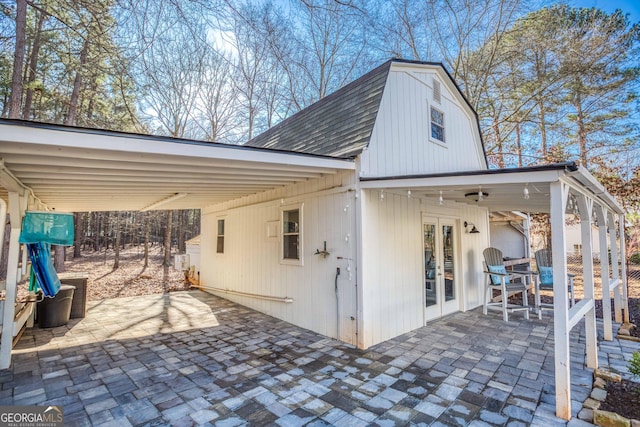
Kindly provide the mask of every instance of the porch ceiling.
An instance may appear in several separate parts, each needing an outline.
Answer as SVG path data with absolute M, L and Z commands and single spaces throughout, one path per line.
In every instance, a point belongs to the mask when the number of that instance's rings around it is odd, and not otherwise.
M 306 180 L 355 168 L 353 160 L 301 154 L 272 150 L 149 136 L 92 130 L 11 120 L 0 120 L 0 198 L 7 200 L 7 191 L 21 191 L 26 187 L 49 208 L 61 211 L 140 210 L 147 208 L 168 209 L 197 208 Z
M 598 203 L 616 213 L 624 213 L 622 207 L 588 171 L 572 162 L 522 168 L 465 172 L 407 177 L 362 178 L 361 188 L 394 191 L 411 190 L 412 194 L 438 199 L 441 191 L 444 202 L 456 201 L 455 202 L 487 207 L 491 211 L 518 211 L 534 213 L 550 213 L 550 188 L 552 183 L 562 180 L 566 182 L 576 191 L 582 192 Z M 465 197 L 465 194 L 480 192 L 487 194 L 482 201 L 475 201 Z M 529 197 L 525 199 L 525 188 L 527 188 Z

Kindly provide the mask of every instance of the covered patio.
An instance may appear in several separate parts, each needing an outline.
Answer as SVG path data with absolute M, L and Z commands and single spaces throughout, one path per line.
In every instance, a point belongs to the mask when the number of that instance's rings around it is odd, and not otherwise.
M 471 203 L 485 207 L 490 211 L 515 211 L 531 213 L 548 213 L 550 220 L 554 295 L 565 295 L 568 283 L 565 232 L 568 218 L 579 219 L 582 238 L 582 274 L 584 289 L 584 298 L 570 308 L 568 298 L 554 298 L 553 310 L 555 369 L 556 416 L 570 420 L 572 398 L 570 337 L 572 329 L 585 329 L 586 366 L 593 369 L 598 368 L 598 353 L 594 295 L 595 284 L 592 243 L 592 224 L 597 226 L 600 245 L 601 275 L 600 279 L 603 289 L 603 317 L 602 338 L 610 342 L 613 338 L 612 314 L 611 300 L 605 296 L 613 294 L 615 318 L 617 322 L 629 322 L 626 275 L 625 254 L 624 238 L 624 210 L 597 180 L 584 168 L 574 162 L 519 168 L 464 172 L 402 177 L 362 178 L 361 189 L 425 196 L 442 205 L 445 200 L 460 203 Z
M 570 409 L 573 419 L 569 422 L 555 416 L 554 355 L 554 331 L 551 316 L 525 321 L 517 315 L 506 325 L 497 311 L 484 316 L 480 309 L 447 317 L 364 351 L 206 293 L 195 291 L 126 299 L 128 310 L 121 301 L 109 300 L 91 303 L 86 319 L 74 319 L 64 328 L 28 330 L 15 351 L 13 370 L 3 372 L 0 405 L 64 405 L 66 425 L 128 426 L 158 423 L 175 425 L 214 424 L 232 425 L 276 423 L 280 425 L 432 425 L 505 425 L 513 422 L 529 425 L 590 425 L 576 418 L 592 387 L 592 373 L 585 358 L 586 341 L 582 326 L 570 332 L 571 397 Z M 600 364 L 627 358 L 638 343 L 613 341 L 600 349 Z

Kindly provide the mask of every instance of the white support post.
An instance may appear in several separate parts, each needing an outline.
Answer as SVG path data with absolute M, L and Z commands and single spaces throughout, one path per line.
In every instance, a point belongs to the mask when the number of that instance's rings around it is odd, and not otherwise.
M 613 330 L 611 316 L 611 304 L 609 286 L 610 282 L 609 267 L 609 257 L 607 231 L 607 213 L 605 208 L 599 205 L 595 207 L 598 222 L 600 251 L 601 278 L 603 313 L 603 336 L 604 340 L 613 341 Z
M 550 214 L 552 245 L 552 253 L 554 293 L 554 345 L 556 400 L 556 416 L 563 419 L 569 420 L 571 416 L 570 358 L 569 326 L 567 288 L 568 290 L 565 242 L 565 209 L 569 191 L 569 187 L 561 181 L 557 181 L 550 184 Z
M 621 276 L 622 296 L 622 307 L 624 311 L 624 323 L 630 323 L 629 313 L 627 273 L 626 251 L 625 228 L 625 218 L 624 214 L 620 214 L 619 217 L 620 250 L 621 266 Z
M 584 299 L 587 301 L 594 301 L 595 296 L 594 289 L 594 275 L 592 246 L 591 223 L 593 204 L 593 200 L 589 199 L 582 195 L 578 196 L 578 204 L 581 222 L 581 233 L 582 253 L 583 269 Z M 598 367 L 597 348 L 597 331 L 595 309 L 595 303 L 585 315 L 586 355 L 586 361 L 589 368 L 595 369 Z
M 364 282 L 364 263 L 363 248 L 366 237 L 365 230 L 366 225 L 364 222 L 367 198 L 367 192 L 361 189 L 359 177 L 361 173 L 361 165 L 360 160 L 356 160 L 356 173 L 354 199 L 355 211 L 355 248 L 356 252 L 355 256 L 356 274 L 356 314 L 357 318 L 356 331 L 357 336 L 356 340 L 356 344 L 358 348 L 362 349 L 366 348 L 366 339 L 365 334 L 367 331 L 364 326 L 365 322 L 364 303 L 364 287 L 362 286 Z
M 13 334 L 15 310 L 15 304 L 19 271 L 19 254 L 20 245 L 18 241 L 21 228 L 22 217 L 22 213 L 21 209 L 22 205 L 21 200 L 22 196 L 15 192 L 8 193 L 11 230 L 8 257 L 8 263 L 6 281 L 6 287 L 3 316 L 2 333 L 0 340 L 0 369 L 8 369 L 11 364 L 11 355 L 13 340 Z
M 618 283 L 614 290 L 614 304 L 615 320 L 618 324 L 622 322 L 622 305 L 620 287 L 619 260 L 617 238 L 617 231 L 615 223 L 615 219 L 612 213 L 609 213 L 609 237 L 611 242 L 610 246 L 611 256 L 612 281 Z M 623 237 L 621 236 L 621 242 Z

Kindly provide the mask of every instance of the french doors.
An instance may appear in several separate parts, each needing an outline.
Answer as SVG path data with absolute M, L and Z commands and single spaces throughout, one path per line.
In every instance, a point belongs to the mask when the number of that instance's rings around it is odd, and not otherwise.
M 455 219 L 423 217 L 423 224 L 424 283 L 425 321 L 441 317 L 459 310 L 459 287 L 458 234 L 458 230 Z

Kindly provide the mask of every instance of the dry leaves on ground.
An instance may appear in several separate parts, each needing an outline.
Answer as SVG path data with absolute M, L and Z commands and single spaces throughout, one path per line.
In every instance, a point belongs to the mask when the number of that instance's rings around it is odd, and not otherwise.
M 98 252 L 84 252 L 80 258 L 74 260 L 70 253 L 65 266 L 67 272 L 85 272 L 89 273 L 88 286 L 88 300 L 94 300 L 155 294 L 188 289 L 189 285 L 184 280 L 184 274 L 170 266 L 166 269 L 162 265 L 162 247 L 154 246 L 150 248 L 148 268 L 143 269 L 144 258 L 142 246 L 124 249 L 120 253 L 120 265 L 118 269 L 113 270 L 114 258 L 113 250 Z

